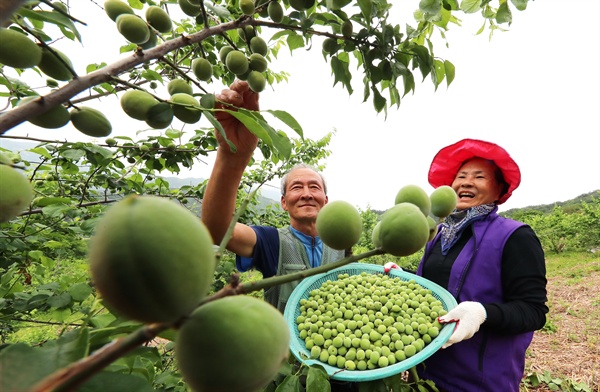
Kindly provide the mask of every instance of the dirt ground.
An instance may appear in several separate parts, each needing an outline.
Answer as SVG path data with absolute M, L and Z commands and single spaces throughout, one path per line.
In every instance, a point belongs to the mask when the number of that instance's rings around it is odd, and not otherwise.
M 537 331 L 529 349 L 529 354 L 527 359 L 526 372 L 542 374 L 547 371 L 554 377 L 567 381 L 584 382 L 594 391 L 600 391 L 600 273 L 594 272 L 590 275 L 577 280 L 569 276 L 550 278 L 548 282 L 548 295 L 550 312 L 548 316 L 549 326 L 554 332 Z M 551 391 L 546 386 L 528 389 L 538 391 Z

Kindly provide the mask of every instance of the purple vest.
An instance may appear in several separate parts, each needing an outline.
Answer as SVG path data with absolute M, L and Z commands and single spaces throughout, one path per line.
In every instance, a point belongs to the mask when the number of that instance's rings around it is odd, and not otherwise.
M 441 349 L 424 362 L 425 368 L 418 366 L 420 377 L 434 381 L 438 387 L 450 392 L 477 392 L 490 391 L 517 392 L 524 372 L 526 350 L 532 340 L 533 332 L 514 335 L 504 335 L 482 328 L 472 338 L 453 345 L 446 349 Z M 473 222 L 473 234 L 453 264 L 447 289 L 459 302 L 474 301 L 485 303 L 503 302 L 503 292 L 501 278 L 501 265 L 503 248 L 510 235 L 524 223 L 500 217 L 494 210 L 484 220 Z M 423 260 L 427 258 L 435 241 L 439 241 L 439 233 L 434 240 L 427 244 Z M 422 260 L 417 271 L 418 276 L 422 274 Z

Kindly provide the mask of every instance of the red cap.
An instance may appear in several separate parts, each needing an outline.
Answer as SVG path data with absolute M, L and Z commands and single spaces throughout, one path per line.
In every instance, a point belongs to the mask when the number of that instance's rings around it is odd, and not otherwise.
M 493 161 L 497 165 L 501 171 L 505 180 L 509 185 L 506 193 L 498 200 L 497 204 L 503 203 L 511 196 L 513 191 L 519 186 L 521 178 L 519 167 L 506 150 L 496 144 L 480 140 L 472 139 L 464 139 L 456 143 L 441 149 L 434 157 L 429 170 L 428 179 L 429 183 L 435 188 L 444 185 L 450 186 L 454 180 L 459 169 L 465 161 L 475 157 L 478 157 Z

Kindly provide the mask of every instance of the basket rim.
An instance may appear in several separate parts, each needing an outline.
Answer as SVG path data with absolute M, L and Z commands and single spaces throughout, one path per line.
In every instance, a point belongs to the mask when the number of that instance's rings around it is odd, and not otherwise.
M 331 276 L 336 276 L 341 273 L 358 272 L 365 272 L 373 274 L 386 274 L 385 272 L 382 265 L 354 262 L 332 270 L 303 279 L 291 293 L 284 311 L 284 317 L 290 329 L 290 350 L 296 359 L 308 366 L 315 364 L 322 366 L 331 379 L 357 382 L 370 381 L 385 378 L 407 370 L 424 361 L 441 348 L 449 339 L 454 329 L 455 322 L 445 324 L 440 331 L 439 335 L 428 344 L 419 352 L 411 357 L 386 367 L 369 370 L 348 370 L 335 367 L 315 359 L 310 359 L 310 351 L 305 348 L 304 341 L 300 338 L 296 323 L 296 314 L 299 309 L 300 299 L 308 297 L 308 288 L 321 279 L 326 279 Z M 456 299 L 445 289 L 434 282 L 412 273 L 397 269 L 391 269 L 387 274 L 393 277 L 399 277 L 405 280 L 412 280 L 436 294 L 448 306 L 447 311 L 457 306 Z

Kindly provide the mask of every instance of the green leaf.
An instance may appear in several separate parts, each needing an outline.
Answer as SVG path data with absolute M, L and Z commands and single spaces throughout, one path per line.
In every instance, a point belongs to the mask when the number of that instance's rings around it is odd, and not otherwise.
M 303 131 L 300 124 L 296 120 L 296 119 L 287 112 L 280 110 L 264 110 L 271 114 L 278 119 L 287 125 L 296 132 L 299 136 L 303 138 Z
M 128 374 L 116 373 L 104 371 L 97 374 L 78 388 L 78 392 L 95 392 L 118 391 L 152 392 L 155 391 L 151 384 L 145 379 L 132 374 Z
M 147 69 L 149 70 L 144 70 L 141 75 L 144 79 L 149 80 L 163 81 L 163 79 L 162 75 L 155 71 L 151 69 Z
M 81 149 L 67 149 L 60 152 L 60 155 L 66 158 L 74 161 L 78 161 L 80 159 L 84 156 L 85 156 L 85 151 Z
M 340 61 L 337 56 L 331 57 L 331 65 L 334 76 L 334 80 L 333 87 L 338 83 L 336 82 L 341 82 L 345 86 L 348 91 L 350 95 L 354 92 L 350 83 L 352 75 L 348 68 L 348 63 Z
M 455 77 L 455 66 L 450 61 L 446 60 L 444 60 L 445 73 L 446 75 L 447 86 L 450 86 Z
M 305 46 L 303 37 L 301 35 L 295 34 L 294 35 L 290 34 L 287 38 L 287 44 L 291 52 L 294 50 Z
M 433 63 L 433 59 L 428 50 L 425 46 L 418 45 L 414 45 L 411 49 L 416 56 L 415 57 L 419 66 L 419 68 L 424 79 L 431 71 Z
M 358 0 L 358 4 L 365 21 L 368 25 L 370 25 L 372 12 L 373 8 L 373 4 L 372 0 Z
M 409 71 L 408 73 L 403 75 L 403 80 L 404 90 L 403 97 L 411 91 L 415 92 L 414 91 L 415 87 L 415 83 L 413 74 Z
M 70 205 L 58 204 L 59 205 L 55 204 L 54 205 L 50 205 L 43 208 L 42 209 L 43 214 L 48 216 L 51 217 L 62 217 L 67 211 L 76 209 L 76 208 Z
M 176 139 L 181 137 L 184 133 L 183 131 L 177 130 L 172 128 L 168 128 L 165 132 L 165 135 L 169 137 L 169 138 Z
M 528 0 L 511 0 L 511 1 L 513 4 L 519 11 L 523 11 L 527 8 Z
M 508 2 L 505 2 L 501 4 L 497 11 L 496 16 L 496 20 L 498 24 L 507 23 L 510 25 L 512 22 L 512 14 L 508 6 Z
M 371 89 L 374 95 L 373 100 L 374 106 L 377 112 L 380 113 L 385 107 L 386 103 L 386 99 L 381 95 L 379 91 L 374 84 L 373 86 L 372 84 Z
M 468 13 L 474 13 L 480 10 L 481 8 L 481 4 L 482 0 L 463 0 L 461 3 L 460 8 L 463 12 Z
M 236 152 L 237 151 L 237 147 L 227 138 L 224 130 L 220 122 L 216 120 L 216 119 L 212 113 L 208 111 L 205 111 L 204 113 L 206 120 L 207 118 L 215 128 L 224 139 L 225 139 L 229 146 L 232 152 Z
M 51 307 L 59 309 L 68 306 L 71 302 L 72 298 L 70 294 L 68 293 L 63 293 L 58 295 L 50 297 L 47 302 Z
M 384 381 L 380 379 L 378 380 L 368 381 L 359 383 L 358 386 L 358 391 L 361 392 L 388 392 L 389 390 L 386 386 Z
M 49 159 L 52 157 L 48 151 L 45 148 L 41 147 L 38 147 L 27 150 L 33 153 L 37 154 L 45 158 Z
M 273 146 L 279 154 L 287 159 L 289 159 L 291 155 L 293 146 L 289 139 L 285 134 L 281 134 L 265 123 L 265 128 L 271 138 L 272 142 L 273 142 Z
M 326 392 L 331 391 L 331 386 L 329 382 L 329 377 L 327 373 L 323 367 L 319 365 L 311 365 L 308 370 L 306 381 L 306 392 Z
M 35 11 L 28 10 L 27 8 L 20 8 L 18 13 L 23 16 L 29 19 L 33 20 L 37 20 L 61 26 L 71 31 L 76 36 L 78 41 L 81 42 L 81 37 L 79 33 L 71 19 L 66 16 L 62 14 L 57 12 L 37 10 Z
M 71 203 L 71 199 L 63 197 L 43 197 L 36 201 L 37 206 L 40 207 L 44 207 L 55 204 L 59 204 L 68 205 Z
M 68 288 L 68 291 L 74 301 L 82 302 L 91 295 L 93 291 L 90 285 L 86 283 L 81 282 L 75 284 Z
M 228 20 L 232 18 L 231 14 L 228 9 L 222 6 L 215 5 L 210 2 L 205 2 L 204 5 L 208 10 L 212 11 L 212 13 L 223 19 L 228 19 Z
M 441 11 L 442 7 L 442 1 L 440 0 L 421 0 L 419 3 L 419 8 L 423 13 L 431 16 L 436 15 Z
M 275 391 L 276 392 L 299 392 L 300 390 L 300 386 L 301 386 L 299 377 L 295 375 L 289 375 L 284 378 L 284 380 L 279 385 Z
M 268 145 L 272 147 L 273 143 L 269 135 L 265 130 L 259 123 L 254 116 L 250 115 L 251 112 L 244 110 L 240 108 L 240 109 L 236 111 L 232 111 L 223 109 L 222 110 L 230 114 L 240 121 L 247 129 Z
M 441 84 L 445 77 L 445 69 L 444 64 L 441 60 L 435 59 L 434 60 L 434 72 L 432 76 L 434 80 L 435 89 L 436 91 L 440 83 Z
M 127 0 L 128 3 L 132 8 L 140 10 L 143 8 L 144 4 L 139 0 Z
M 21 391 L 27 389 L 48 375 L 86 356 L 88 352 L 88 328 L 79 328 L 66 333 L 57 340 L 48 342 L 40 347 L 33 348 L 23 343 L 12 344 L 0 351 L 0 391 Z

